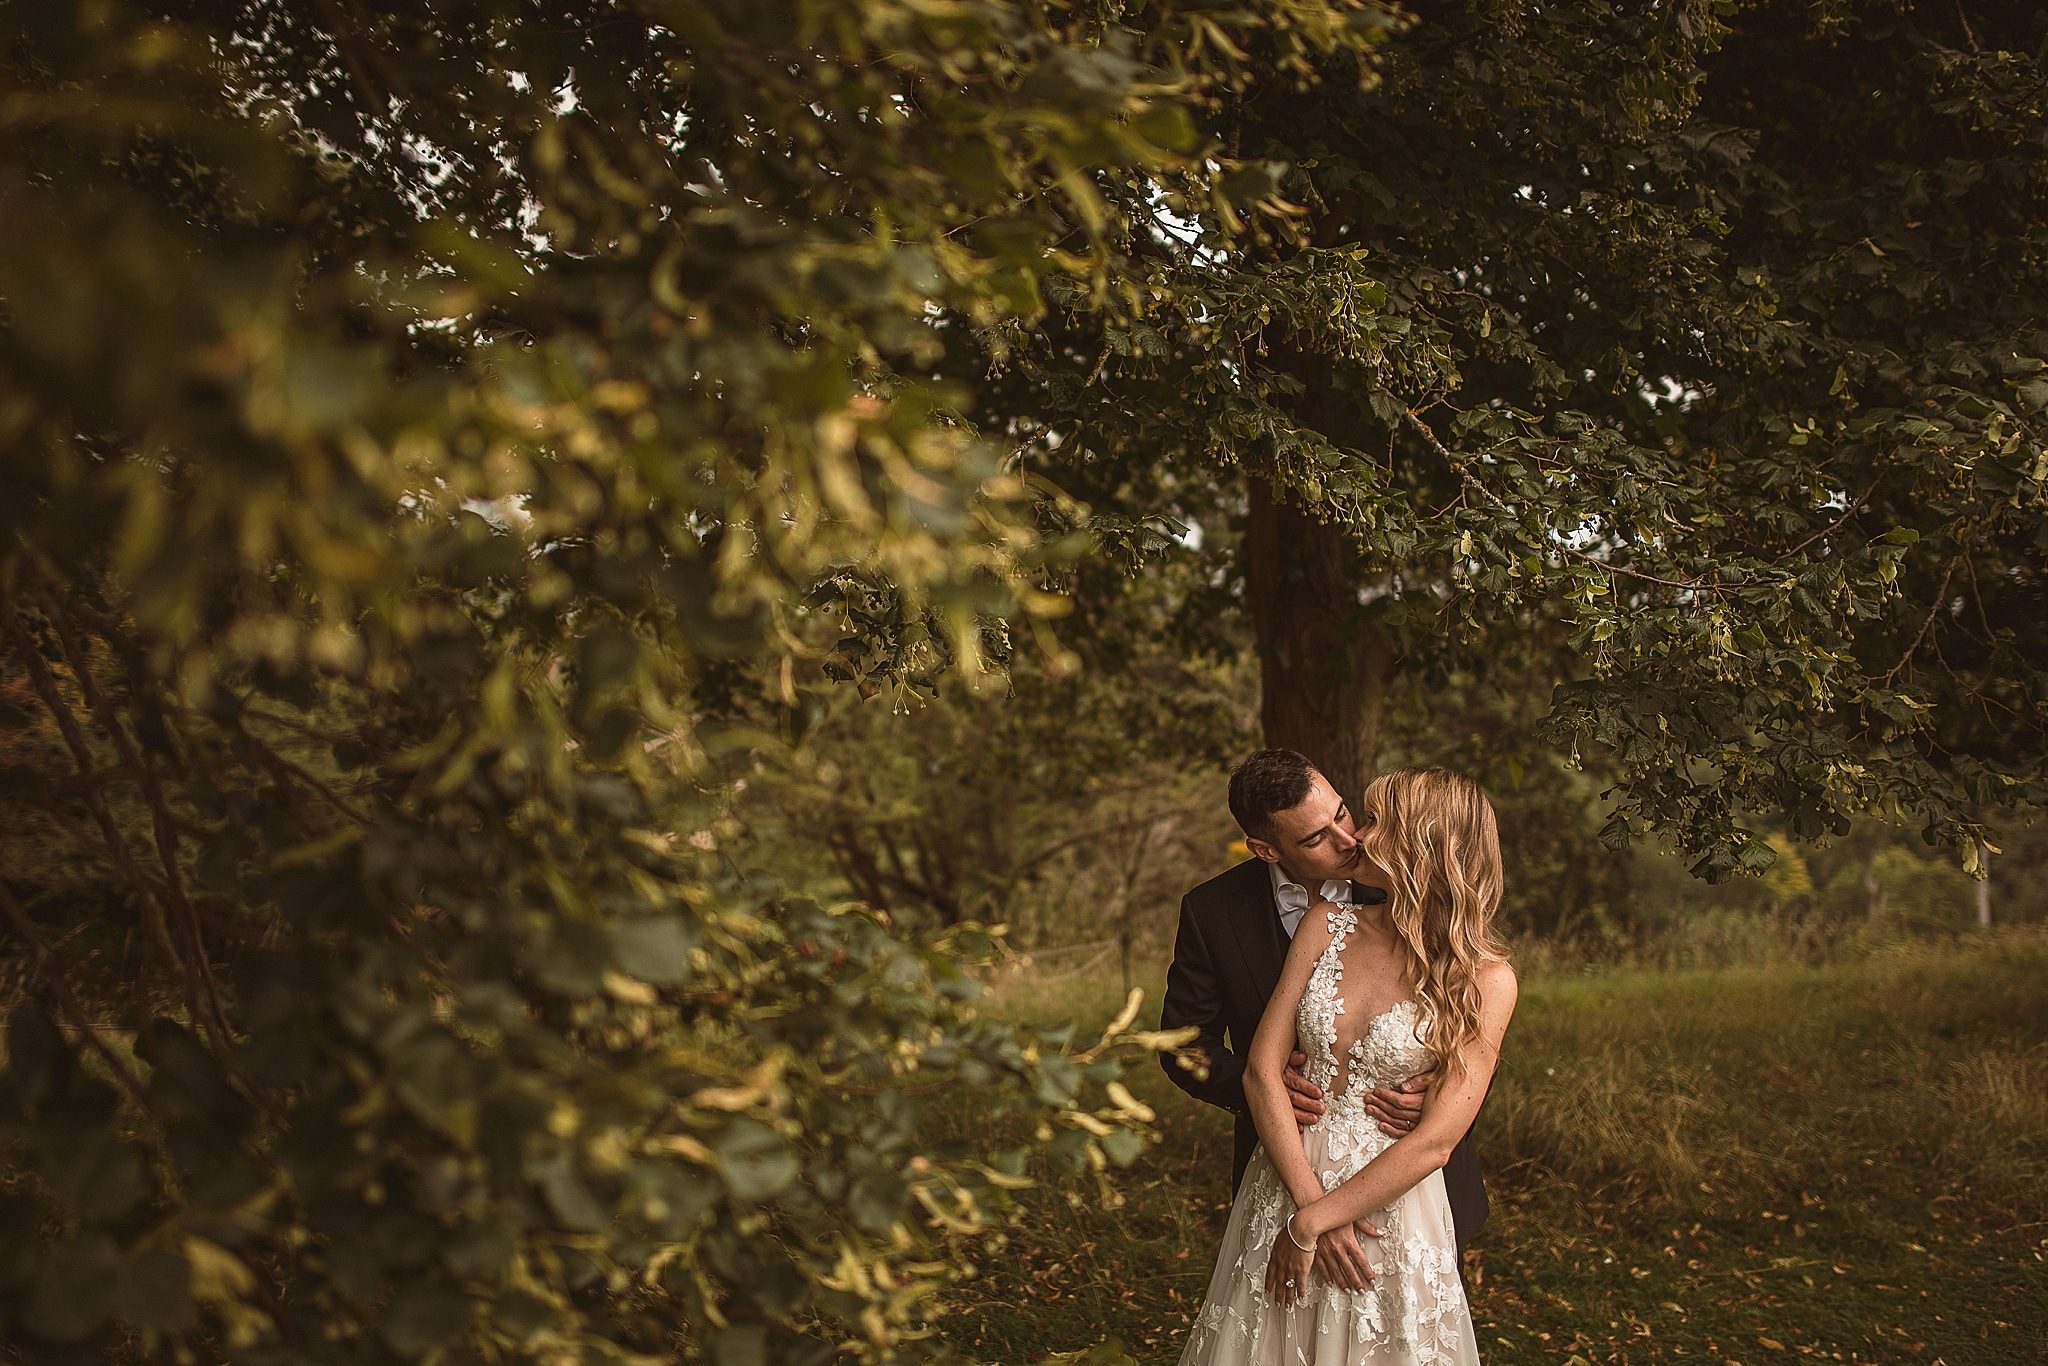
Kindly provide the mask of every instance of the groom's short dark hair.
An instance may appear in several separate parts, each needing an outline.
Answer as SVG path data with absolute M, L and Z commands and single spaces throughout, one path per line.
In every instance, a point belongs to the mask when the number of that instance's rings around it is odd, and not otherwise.
M 1305 756 L 1289 749 L 1269 748 L 1256 751 L 1238 764 L 1232 772 L 1228 790 L 1228 802 L 1232 815 L 1247 836 L 1266 838 L 1271 830 L 1270 817 L 1303 803 L 1311 791 L 1316 768 Z

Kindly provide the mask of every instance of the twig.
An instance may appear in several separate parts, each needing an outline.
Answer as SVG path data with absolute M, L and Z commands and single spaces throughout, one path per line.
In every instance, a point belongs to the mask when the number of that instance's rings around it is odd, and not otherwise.
M 1082 387 L 1083 392 L 1093 386 L 1103 373 L 1113 345 L 1106 338 L 1102 349 Z M 1005 463 L 1020 461 L 1027 450 L 1054 430 L 1056 424 L 1049 424 L 1032 435 L 1010 452 Z
M 1944 576 L 1933 597 L 1933 601 L 1918 630 L 1897 663 L 1883 677 L 1881 681 L 1886 687 L 1906 668 L 1928 634 L 1946 599 L 1947 589 L 1955 571 L 1957 561 L 1951 560 L 1945 571 Z
M 203 1018 L 190 977 L 169 933 L 165 894 L 136 863 L 97 786 L 88 786 L 82 793 L 108 851 L 131 884 L 144 892 L 145 921 L 171 969 L 186 989 L 187 1006 L 196 1022 Z M 0 594 L 0 627 L 22 652 L 34 689 L 55 722 L 80 772 L 96 771 L 91 752 L 45 661 L 7 596 Z
M 1112 350 L 1112 345 L 1110 341 L 1105 339 L 1102 350 L 1082 387 L 1084 391 L 1093 385 L 1102 374 Z
M 46 583 L 42 594 L 62 650 L 87 703 L 114 746 L 121 763 L 137 779 L 151 811 L 154 840 L 171 908 L 177 912 L 184 926 L 191 962 L 197 967 L 207 1009 L 202 1021 L 217 1050 L 225 1051 L 232 1043 L 219 986 L 208 960 L 198 916 L 184 888 L 182 875 L 177 865 L 178 835 L 151 755 L 134 744 L 113 707 L 95 681 L 87 655 L 64 609 L 61 596 Z
M 1974 568 L 1974 557 L 1966 551 L 1961 558 L 1966 572 L 1970 579 L 1972 590 L 1972 602 L 1985 633 L 1984 642 L 1987 648 L 1995 649 L 1997 634 L 1992 627 L 1984 608 L 1982 588 Z
M 238 736 L 248 743 L 255 752 L 260 762 L 277 774 L 295 778 L 309 787 L 321 798 L 355 822 L 366 826 L 370 824 L 370 817 L 352 806 L 329 785 L 308 770 L 288 759 L 243 728 Z
M 1057 839 L 1019 860 L 1011 868 L 1013 875 L 1022 876 L 1066 849 L 1086 840 L 1139 827 L 1150 828 L 1181 813 L 1166 811 L 1144 813 L 1105 825 L 1092 825 L 1082 832 Z
M 1789 549 L 1781 559 L 1780 563 L 1800 553 L 1816 542 L 1831 536 L 1848 522 L 1870 498 L 1882 480 L 1881 475 L 1863 494 L 1849 502 L 1841 517 L 1827 527 L 1813 534 Z
M 1981 52 L 1981 47 L 1963 8 L 1962 0 L 1954 0 L 1954 6 L 1963 34 L 1973 53 Z
M 1677 580 L 1615 564 L 1559 541 L 1555 543 L 1558 552 L 1592 566 L 1610 575 L 1617 575 L 1695 593 L 1709 592 L 1725 596 L 1725 586 L 1716 579 Z M 1516 511 L 1469 471 L 1464 460 L 1448 448 L 1414 409 L 1405 409 L 1406 419 L 1422 436 L 1439 457 L 1445 460 L 1456 473 L 1486 501 L 1498 510 L 1513 516 Z
M 1049 424 L 1041 428 L 1012 450 L 1006 458 L 1006 464 L 1020 461 L 1024 455 L 1032 446 L 1052 433 L 1056 429 L 1056 424 Z
M 382 92 L 378 90 L 352 40 L 352 32 L 360 32 L 359 27 L 335 0 L 316 0 L 316 4 L 332 27 L 332 41 L 363 101 L 365 116 L 382 123 L 390 118 L 390 100 L 394 93 L 403 94 L 400 83 L 381 61 L 376 62 L 392 89 Z
M 125 1062 L 100 1036 L 101 1030 L 91 1022 L 61 974 L 54 953 L 36 929 L 33 922 L 4 882 L 0 880 L 0 911 L 31 948 L 53 998 L 78 1034 L 94 1048 L 123 1087 L 144 1111 L 161 1122 L 163 1118 L 141 1083 Z

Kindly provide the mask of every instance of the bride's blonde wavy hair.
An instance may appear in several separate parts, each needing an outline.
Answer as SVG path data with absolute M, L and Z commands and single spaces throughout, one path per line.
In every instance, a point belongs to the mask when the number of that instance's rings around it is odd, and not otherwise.
M 1481 998 L 1476 979 L 1480 965 L 1506 957 L 1493 925 L 1502 895 L 1502 868 L 1495 813 L 1477 782 L 1450 769 L 1392 769 L 1371 781 L 1360 802 L 1360 817 L 1372 817 L 1359 836 L 1366 856 L 1389 876 L 1389 913 L 1392 926 L 1405 951 L 1423 1016 L 1420 1041 L 1445 1064 L 1436 1075 L 1436 1085 L 1465 1069 L 1463 1047 L 1479 1035 Z

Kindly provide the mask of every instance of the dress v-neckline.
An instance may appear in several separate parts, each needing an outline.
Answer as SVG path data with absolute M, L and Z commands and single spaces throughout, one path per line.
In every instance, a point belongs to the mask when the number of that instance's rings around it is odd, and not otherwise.
M 1335 1016 L 1347 1013 L 1342 984 L 1349 968 L 1342 958 L 1342 950 L 1353 931 L 1348 925 L 1343 931 L 1333 937 L 1321 955 L 1334 970 L 1338 987 L 1332 994 Z M 1406 1005 L 1420 1006 L 1419 998 L 1412 994 L 1399 998 L 1366 1019 L 1358 1037 L 1364 1038 L 1381 1018 Z M 1357 917 L 1354 909 L 1347 918 L 1355 925 Z
M 1379 1021 L 1406 1006 L 1420 1006 L 1415 997 L 1405 997 L 1394 1002 L 1382 1010 L 1367 1018 L 1360 1033 L 1361 1038 L 1368 1034 Z M 1347 1012 L 1342 996 L 1335 997 L 1336 1007 L 1336 1014 L 1341 1015 Z

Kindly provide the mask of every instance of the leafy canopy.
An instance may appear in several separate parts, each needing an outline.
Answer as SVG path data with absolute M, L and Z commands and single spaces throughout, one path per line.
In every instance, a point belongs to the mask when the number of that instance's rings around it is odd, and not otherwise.
M 1012 323 L 1008 370 L 983 392 L 986 418 L 1017 421 L 1034 467 L 1129 526 L 1198 525 L 1199 545 L 1160 544 L 1236 581 L 1264 644 L 1270 732 L 1275 696 L 1396 685 L 1424 695 L 1453 672 L 1555 692 L 1541 729 L 1553 745 L 1612 772 L 1610 840 L 1656 831 L 1676 839 L 1710 877 L 1770 861 L 1760 821 L 1819 837 L 1875 810 L 1976 856 L 1985 811 L 2041 801 L 2048 745 L 2044 482 L 2048 477 L 2048 86 L 2039 7 L 1856 0 L 1821 5 L 1703 0 L 1632 6 L 1432 4 L 1388 46 L 1378 86 L 1294 85 L 1284 50 L 1249 43 L 1245 89 L 1204 124 L 1285 207 L 1246 232 L 1190 178 L 1158 203 L 1132 192 L 1119 271 L 1155 305 L 1133 321 L 1072 298 L 1041 328 Z M 1262 538 L 1283 561 L 1326 555 L 1343 581 L 1275 595 L 1256 574 Z M 1276 545 L 1247 482 L 1299 512 Z M 1299 743 L 1342 749 L 1324 706 Z

